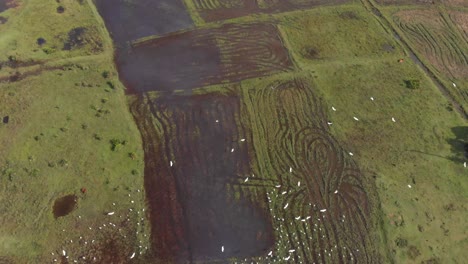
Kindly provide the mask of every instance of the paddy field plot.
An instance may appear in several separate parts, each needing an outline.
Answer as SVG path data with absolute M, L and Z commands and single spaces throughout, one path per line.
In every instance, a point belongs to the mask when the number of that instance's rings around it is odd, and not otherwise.
M 117 62 L 122 80 L 129 89 L 134 92 L 188 90 L 206 85 L 216 84 L 239 81 L 244 79 L 272 74 L 278 72 L 290 71 L 294 66 L 284 45 L 275 24 L 254 23 L 252 24 L 227 24 L 220 27 L 209 29 L 201 29 L 168 35 L 135 43 L 130 50 L 117 53 Z

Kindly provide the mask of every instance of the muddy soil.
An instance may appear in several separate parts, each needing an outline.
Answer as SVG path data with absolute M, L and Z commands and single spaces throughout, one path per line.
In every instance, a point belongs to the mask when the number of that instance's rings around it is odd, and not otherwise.
M 66 195 L 55 200 L 53 207 L 53 213 L 55 218 L 62 217 L 67 215 L 73 211 L 76 208 L 77 204 L 77 199 L 78 199 L 76 195 Z

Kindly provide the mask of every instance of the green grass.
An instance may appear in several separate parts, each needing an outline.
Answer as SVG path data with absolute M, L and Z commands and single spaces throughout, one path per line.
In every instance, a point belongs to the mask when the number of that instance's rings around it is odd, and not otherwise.
M 398 44 L 383 30 L 375 19 L 369 15 L 363 7 L 359 6 L 347 6 L 343 7 L 331 7 L 321 8 L 295 14 L 287 15 L 280 17 L 279 27 L 283 34 L 286 44 L 291 51 L 296 61 L 298 61 L 301 67 L 305 67 L 332 60 L 363 60 L 393 56 L 399 51 Z
M 234 23 L 260 21 L 279 24 L 280 31 L 297 67 L 295 72 L 242 81 L 240 90 L 242 115 L 252 128 L 258 165 L 253 164 L 257 175 L 275 176 L 278 158 L 270 158 L 266 152 L 273 150 L 294 151 L 294 145 L 277 146 L 258 126 L 263 123 L 266 128 L 277 129 L 278 119 L 270 108 L 275 109 L 276 100 L 262 102 L 257 92 L 278 80 L 285 81 L 300 78 L 309 84 L 314 94 L 320 98 L 331 125 L 330 131 L 344 150 L 353 152 L 355 160 L 367 179 L 375 175 L 375 185 L 379 198 L 371 196 L 375 209 L 372 221 L 376 232 L 370 239 L 381 242 L 373 247 L 390 263 L 418 263 L 433 258 L 442 263 L 462 263 L 468 256 L 464 250 L 467 246 L 466 210 L 467 188 L 461 153 L 453 143 L 456 136 L 452 129 L 466 127 L 466 121 L 462 120 L 419 68 L 407 58 L 403 64 L 396 61 L 405 56 L 400 46 L 372 15 L 356 2 L 348 5 L 323 7 L 271 15 L 255 15 L 229 20 Z M 5 61 L 11 54 L 21 60 L 47 60 L 47 66 L 67 66 L 60 70 L 46 71 L 18 82 L 0 84 L 0 118 L 9 114 L 10 124 L 0 124 L 0 214 L 0 257 L 6 256 L 20 263 L 44 263 L 51 260 L 50 253 L 66 246 L 70 253 L 82 251 L 82 246 L 64 242 L 79 236 L 94 237 L 96 227 L 109 220 L 104 214 L 116 201 L 115 215 L 125 215 L 134 198 L 136 208 L 143 208 L 144 195 L 135 191 L 143 188 L 143 152 L 139 133 L 128 109 L 127 99 L 113 67 L 111 42 L 94 7 L 71 0 L 51 1 L 46 4 L 40 0 L 22 0 L 20 7 L 1 13 L 10 20 L 0 27 L 0 61 Z M 70 30 L 79 27 L 93 27 L 90 38 L 102 40 L 103 52 L 94 53 L 92 44 L 70 51 L 62 51 L 64 39 Z M 76 194 L 80 197 L 77 209 L 67 216 L 56 220 L 51 213 L 54 199 L 67 194 Z M 295 118 L 309 121 L 309 101 L 286 97 L 280 98 L 286 113 L 297 113 Z M 234 85 L 219 85 L 196 90 L 194 94 L 213 92 L 226 93 L 226 88 L 239 89 Z M 53 48 L 55 52 L 48 54 L 35 43 L 38 37 L 46 38 L 45 48 Z M 419 89 L 407 89 L 404 80 L 420 80 Z M 128 239 L 133 246 L 138 239 L 149 243 L 141 234 Z M 191 13 L 197 25 L 205 24 L 196 13 Z M 11 69 L 6 67 L 0 71 L 0 76 L 9 76 Z M 389 17 L 396 7 L 385 7 L 384 14 Z M 56 14 L 58 4 L 65 7 L 64 14 Z M 88 189 L 86 197 L 79 193 L 82 186 Z M 107 79 L 101 75 L 104 71 L 112 73 Z M 383 46 L 395 46 L 393 51 L 386 50 Z M 460 80 L 460 88 L 466 86 L 466 80 Z M 129 231 L 142 230 L 132 225 Z M 451 84 L 447 78 L 442 78 L 447 85 Z M 288 254 L 282 247 L 280 253 Z M 38 68 L 31 67 L 20 72 Z
M 98 62 L 90 61 L 87 65 L 90 70 L 52 71 L 15 83 L 1 85 L 0 97 L 3 102 L 0 106 L 0 112 L 10 115 L 10 124 L 0 126 L 0 141 L 3 147 L 0 155 L 2 190 L 0 198 L 3 205 L 3 215 L 0 226 L 0 252 L 7 255 L 20 256 L 31 260 L 58 249 L 65 239 L 75 239 L 81 234 L 86 233 L 87 226 L 95 226 L 105 220 L 104 212 L 113 210 L 121 214 L 131 205 L 127 193 L 135 193 L 137 201 L 140 207 L 144 198 L 142 193 L 136 193 L 136 189 L 143 189 L 143 155 L 139 133 L 127 108 L 121 85 L 113 90 L 108 88 L 101 72 L 108 69 L 109 61 Z M 79 202 L 78 208 L 68 216 L 54 221 L 52 213 L 53 200 L 61 196 L 72 193 L 82 196 L 79 192 L 81 187 L 87 188 L 88 192 Z M 112 151 L 111 139 L 126 140 L 125 144 Z M 99 116 L 99 109 L 105 109 L 110 111 Z M 83 81 L 94 87 L 81 87 Z M 78 214 L 82 216 L 83 221 L 77 221 Z M 70 229 L 77 222 L 81 223 L 76 228 Z M 134 153 L 135 159 L 130 158 L 129 153 Z M 133 175 L 131 170 L 137 170 L 137 174 Z M 117 206 L 112 206 L 111 202 L 116 202 Z M 61 229 L 68 229 L 65 234 Z M 69 246 L 71 253 L 73 247 Z
M 4 61 L 8 56 L 12 55 L 16 56 L 18 60 L 24 61 L 31 60 L 46 60 L 67 58 L 86 55 L 92 55 L 100 53 L 104 50 L 110 50 L 110 43 L 103 33 L 101 25 L 95 17 L 92 11 L 92 7 L 85 1 L 80 5 L 80 1 L 72 0 L 64 0 L 59 3 L 52 1 L 46 2 L 39 0 L 22 0 L 17 8 L 8 10 L 9 18 L 8 22 L 0 27 L 0 50 L 4 51 L 0 61 Z M 85 44 L 80 48 L 75 48 L 70 51 L 63 50 L 64 44 L 68 39 L 68 33 L 73 29 L 81 27 L 88 28 L 83 36 Z M 65 13 L 58 14 L 56 10 L 59 5 L 65 7 Z M 47 42 L 41 46 L 37 44 L 37 38 L 44 38 Z M 97 46 L 100 43 L 102 47 Z
M 443 263 L 456 263 L 467 257 L 463 250 L 467 242 L 463 235 L 467 231 L 463 219 L 467 215 L 464 206 L 466 200 L 467 186 L 463 178 L 466 173 L 461 162 L 455 156 L 448 141 L 454 138 L 452 128 L 466 125 L 456 112 L 447 110 L 447 103 L 440 93 L 418 69 L 410 62 L 399 64 L 391 60 L 365 64 L 335 63 L 316 67 L 316 83 L 329 105 L 337 108 L 336 112 L 328 109 L 330 122 L 333 122 L 332 131 L 352 153 L 364 170 L 376 175 L 379 195 L 382 203 L 383 215 L 390 251 L 395 250 L 391 257 L 398 263 L 417 263 L 435 256 Z M 407 89 L 402 81 L 408 78 L 421 79 L 421 88 L 416 90 Z M 420 251 L 421 255 L 412 260 L 407 253 L 409 245 L 413 245 Z M 393 241 L 400 237 L 408 240 L 408 247 L 398 248 Z M 391 223 L 399 216 L 403 217 L 405 223 L 402 227 Z M 449 212 L 443 208 L 452 203 L 455 209 Z M 433 221 L 427 221 L 426 212 L 436 217 Z M 441 226 L 443 222 L 449 231 L 445 236 Z M 357 123 L 352 116 L 357 116 L 361 120 Z M 423 227 L 425 231 L 418 231 L 418 225 Z M 396 123 L 391 121 L 392 116 L 396 119 Z M 370 100 L 371 95 L 375 101 Z M 411 189 L 406 186 L 412 185 Z
M 468 93 L 464 88 L 468 84 L 466 55 L 468 48 L 461 29 L 456 25 L 454 20 L 448 15 L 450 8 L 440 5 L 434 6 L 388 6 L 380 8 L 382 12 L 387 19 L 404 40 L 408 43 L 422 63 L 440 80 L 455 100 L 466 110 L 468 107 Z M 457 87 L 453 87 L 452 83 L 456 83 Z
M 57 3 L 32 0 L 24 0 L 17 9 L 8 10 L 9 21 L 0 27 L 0 50 L 4 57 L 0 61 L 5 61 L 9 55 L 14 55 L 19 61 L 38 60 L 47 60 L 46 66 L 58 66 L 60 70 L 46 71 L 15 83 L 0 83 L 0 112 L 2 116 L 8 115 L 11 121 L 7 124 L 0 124 L 0 141 L 2 148 L 0 155 L 0 200 L 2 204 L 0 224 L 0 256 L 9 258 L 20 263 L 45 263 L 53 260 L 51 253 L 66 248 L 70 255 L 77 254 L 87 247 L 77 243 L 79 235 L 99 243 L 107 233 L 95 231 L 100 224 L 116 221 L 120 215 L 126 216 L 129 207 L 144 208 L 144 199 L 143 184 L 143 154 L 139 133 L 129 112 L 123 87 L 118 80 L 112 59 L 112 52 L 107 34 L 103 34 L 102 22 L 95 19 L 93 11 L 85 1 L 81 6 L 78 1 L 67 0 L 59 3 L 67 8 L 63 14 L 56 14 Z M 105 53 L 92 51 L 93 46 L 88 44 L 68 51 L 62 50 L 64 38 L 70 30 L 78 27 L 92 28 L 92 38 L 102 40 Z M 69 216 L 54 219 L 52 212 L 53 200 L 68 194 L 75 194 L 79 197 L 78 206 Z M 44 37 L 47 42 L 43 47 L 55 48 L 56 52 L 49 54 L 44 53 L 35 42 L 38 37 Z M 132 214 L 126 233 L 145 230 L 136 226 L 136 214 Z M 128 238 L 128 244 L 134 245 L 141 240 L 148 244 L 148 238 L 141 233 Z M 125 144 L 121 144 L 112 151 L 112 139 L 125 140 Z M 5 66 L 0 72 L 4 77 L 12 71 Z M 115 219 L 103 214 L 109 211 L 115 211 Z M 18 70 L 24 72 L 39 68 L 35 66 Z M 87 189 L 86 195 L 79 193 L 82 187 Z M 106 79 L 101 75 L 108 70 L 110 74 Z M 113 82 L 114 88 L 110 87 L 107 82 Z M 68 240 L 75 240 L 71 245 Z

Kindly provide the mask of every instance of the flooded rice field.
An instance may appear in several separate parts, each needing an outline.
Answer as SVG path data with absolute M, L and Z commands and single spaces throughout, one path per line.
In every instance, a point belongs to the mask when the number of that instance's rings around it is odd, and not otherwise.
M 147 21 L 145 12 L 137 13 L 139 6 L 147 1 L 119 1 L 118 7 L 110 6 L 104 1 L 96 1 L 117 46 L 115 61 L 121 79 L 129 93 L 130 108 L 141 134 L 145 156 L 145 188 L 151 226 L 151 248 L 145 258 L 156 263 L 233 263 L 237 262 L 282 263 L 379 263 L 378 255 L 371 246 L 371 216 L 374 209 L 372 183 L 361 172 L 351 157 L 330 134 L 323 106 L 308 81 L 301 78 L 258 82 L 259 78 L 285 72 L 292 72 L 296 69 L 275 22 L 258 22 L 216 25 L 197 29 L 181 30 L 193 26 L 190 21 L 171 16 L 169 11 L 183 7 L 182 2 L 152 1 L 148 9 L 152 9 L 151 18 L 161 7 L 161 18 Z M 194 1 L 199 16 L 206 20 L 218 20 L 259 12 L 277 12 L 313 6 L 325 2 L 308 0 L 271 1 L 200 1 Z M 111 17 L 126 13 L 131 25 L 141 31 L 128 33 L 127 27 L 121 28 Z M 213 84 L 229 84 L 207 91 L 193 89 Z M 258 78 L 254 85 L 248 85 L 248 79 Z M 131 45 L 125 47 L 120 44 L 131 41 Z M 134 41 L 142 37 L 152 37 L 144 40 Z
M 94 0 L 100 14 L 104 20 L 107 28 L 117 46 L 125 46 L 127 42 L 135 40 L 144 37 L 154 35 L 160 35 L 175 31 L 192 27 L 193 25 L 192 19 L 186 10 L 183 0 L 115 0 L 111 1 L 105 0 Z
M 126 86 L 137 92 L 187 90 L 207 85 L 238 81 L 255 77 L 268 75 L 279 72 L 293 70 L 293 65 L 289 55 L 283 44 L 275 25 L 255 23 L 256 24 L 229 24 L 213 29 L 204 29 L 174 34 L 136 44 L 129 51 L 121 51 L 117 53 L 117 63 L 119 67 L 119 74 Z
M 196 96 L 164 97 L 153 100 L 146 98 L 146 102 L 136 101 L 133 105 L 132 109 L 143 137 L 145 152 L 145 189 L 155 190 L 148 195 L 151 216 L 153 248 L 159 259 L 181 263 L 188 261 L 207 261 L 235 257 L 251 257 L 264 252 L 273 245 L 272 228 L 262 197 L 249 191 L 248 185 L 243 186 L 244 179 L 252 174 L 247 143 L 242 141 L 243 129 L 237 122 L 239 118 L 239 98 L 233 95 L 207 94 Z M 154 117 L 157 126 L 149 125 Z

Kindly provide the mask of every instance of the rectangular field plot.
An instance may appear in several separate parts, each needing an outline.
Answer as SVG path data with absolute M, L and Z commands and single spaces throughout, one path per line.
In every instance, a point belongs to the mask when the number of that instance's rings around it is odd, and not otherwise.
M 467 43 L 468 36 L 464 30 L 463 25 L 466 25 L 467 19 L 460 16 L 463 13 L 453 12 L 447 17 L 441 16 L 437 11 L 427 10 L 407 10 L 395 13 L 393 19 L 394 21 L 408 39 L 411 45 L 415 48 L 416 52 L 422 55 L 422 59 L 428 62 L 440 74 L 445 78 L 450 81 L 448 87 L 462 105 L 468 109 L 468 90 L 462 85 L 468 81 L 468 41 Z M 460 85 L 452 85 L 451 81 Z M 456 24 L 461 25 L 457 28 Z
M 117 56 L 117 61 L 121 78 L 128 88 L 136 92 L 157 91 L 189 90 L 201 86 L 239 81 L 245 79 L 291 70 L 293 66 L 288 53 L 283 44 L 276 27 L 270 24 L 257 24 L 238 25 L 230 24 L 212 29 L 204 29 L 174 34 L 136 44 L 130 52 L 121 51 Z
M 95 0 L 96 7 L 103 18 L 107 28 L 116 44 L 120 46 L 124 45 L 126 42 L 153 35 L 160 35 L 191 27 L 193 26 L 193 21 L 188 13 L 182 0 L 134 0 L 130 1 L 126 0 Z
M 280 19 L 279 27 L 284 36 L 288 41 L 290 52 L 297 62 L 304 67 L 308 67 L 313 63 L 319 63 L 328 60 L 338 60 L 349 61 L 350 59 L 373 58 L 378 58 L 394 56 L 400 52 L 398 45 L 383 29 L 375 19 L 362 7 L 345 7 L 337 9 L 314 9 L 291 15 L 286 15 Z
M 251 14 L 262 13 L 277 13 L 299 9 L 309 8 L 315 6 L 322 5 L 339 4 L 349 2 L 349 0 L 190 0 L 194 3 L 195 8 L 206 22 L 224 20 L 243 16 Z
M 466 7 L 468 6 L 468 2 L 464 0 L 441 0 L 437 1 L 429 0 L 376 0 L 377 3 L 384 5 L 424 5 L 433 6 L 435 2 L 436 3 L 440 3 L 451 6 L 461 6 Z
M 240 123 L 240 103 L 237 95 L 212 94 L 188 96 L 171 96 L 135 101 L 131 109 L 142 134 L 145 154 L 145 187 L 149 204 L 152 238 L 152 248 L 159 263 L 222 263 L 231 257 L 244 258 L 262 254 L 273 245 L 271 223 L 265 201 L 265 193 L 260 191 L 253 192 L 248 189 L 255 183 L 254 179 L 246 184 L 244 179 L 251 175 L 250 162 L 247 141 L 242 139 L 245 135 L 244 129 Z
M 272 80 L 260 83 L 247 81 L 242 83 L 243 100 L 251 121 L 253 144 L 257 164 L 256 171 L 268 178 L 273 184 L 267 191 L 269 205 L 275 231 L 275 247 L 271 250 L 275 253 L 265 263 L 361 263 L 379 263 L 373 240 L 372 217 L 375 207 L 373 200 L 376 194 L 372 186 L 372 181 L 362 172 L 329 131 L 329 126 L 320 99 L 314 94 L 313 89 L 306 81 L 299 79 Z

